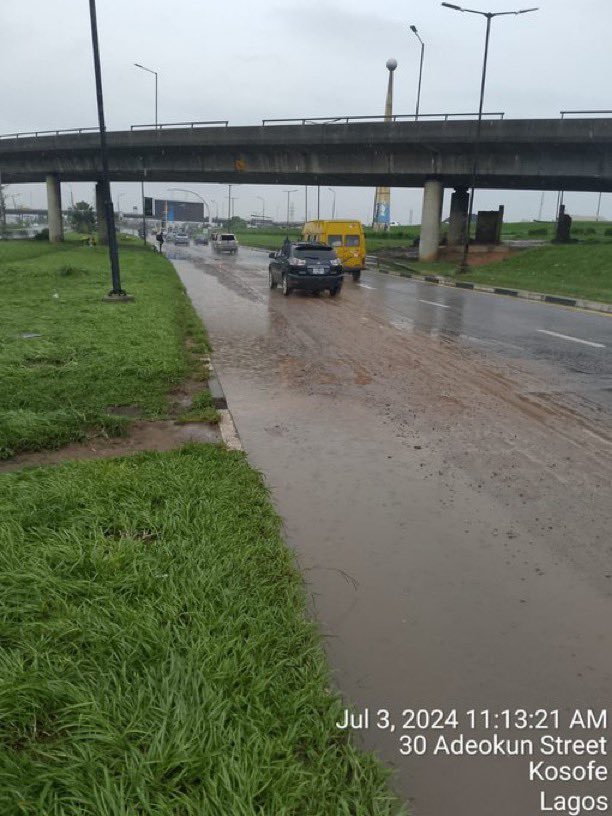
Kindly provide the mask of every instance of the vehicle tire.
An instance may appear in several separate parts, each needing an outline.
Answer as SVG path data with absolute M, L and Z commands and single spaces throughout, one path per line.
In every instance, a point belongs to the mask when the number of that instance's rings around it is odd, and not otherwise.
M 352 277 L 355 282 L 359 281 L 361 276 L 361 270 L 357 270 L 352 272 Z
M 341 290 L 342 286 L 341 285 L 337 285 L 329 290 L 330 296 L 333 297 L 337 296 Z
M 284 296 L 286 296 L 290 295 L 291 291 L 292 291 L 288 281 L 287 278 L 286 274 L 283 274 L 282 279 L 282 292 Z
M 269 269 L 269 287 L 271 290 L 276 289 L 278 284 L 277 283 L 274 279 L 273 276 L 271 269 Z

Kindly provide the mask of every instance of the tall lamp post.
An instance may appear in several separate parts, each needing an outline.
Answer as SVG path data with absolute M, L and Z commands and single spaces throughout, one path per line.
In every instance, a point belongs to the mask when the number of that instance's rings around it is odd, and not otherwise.
M 156 131 L 158 126 L 158 72 L 157 72 L 138 63 L 134 63 L 134 66 L 145 71 L 154 75 L 155 77 L 155 125 Z
M 390 187 L 376 187 L 374 203 L 372 225 L 375 230 L 384 230 L 388 229 L 390 220 Z M 397 68 L 397 59 L 391 58 L 386 61 L 386 67 L 389 73 L 387 91 L 385 105 L 385 122 L 392 122 L 393 100 L 393 82 L 394 72 Z
M 291 190 L 287 190 L 283 191 L 287 194 L 287 215 L 286 222 L 287 230 L 289 229 L 289 225 L 290 203 L 290 195 L 293 193 L 298 191 L 297 189 L 293 189 Z
M 332 213 L 332 220 L 336 219 L 335 218 L 336 204 L 336 191 L 332 188 L 328 188 L 329 191 L 332 192 L 333 196 Z
M 419 34 L 415 25 L 411 25 L 410 30 L 415 34 L 421 45 L 420 63 L 417 95 L 415 115 L 415 121 L 417 121 L 419 116 L 420 104 L 421 90 L 424 55 L 425 45 Z
M 264 197 L 260 196 L 256 196 L 262 203 L 262 224 L 265 223 L 265 201 Z
M 192 190 L 181 188 L 169 188 L 169 191 L 174 192 L 181 192 L 191 194 L 200 199 L 205 206 L 208 214 L 209 223 L 211 223 L 211 213 L 210 208 L 206 200 L 198 193 Z
M 442 2 L 442 6 L 459 12 L 476 14 L 486 18 L 486 29 L 484 55 L 481 81 L 478 117 L 476 135 L 474 143 L 471 188 L 465 230 L 465 240 L 462 259 L 458 272 L 465 272 L 469 267 L 468 263 L 470 231 L 473 209 L 476 180 L 478 169 L 480 146 L 480 141 L 488 56 L 490 33 L 492 19 L 499 16 L 519 15 L 537 11 L 538 7 L 506 12 L 485 12 L 466 8 L 446 2 Z
M 108 296 L 109 300 L 122 300 L 126 299 L 126 293 L 121 287 L 118 250 L 110 186 L 105 122 L 103 102 L 103 96 L 95 0 L 89 0 L 91 32 L 95 77 L 99 125 L 102 174 L 102 194 L 107 225 L 109 253 L 111 267 L 112 289 Z

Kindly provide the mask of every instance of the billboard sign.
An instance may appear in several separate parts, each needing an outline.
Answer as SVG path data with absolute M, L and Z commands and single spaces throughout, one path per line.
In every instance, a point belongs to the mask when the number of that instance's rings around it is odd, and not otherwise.
M 204 206 L 202 202 L 191 202 L 162 199 L 154 199 L 154 216 L 169 223 L 174 222 L 204 222 Z M 146 199 L 145 201 L 145 210 L 146 208 Z

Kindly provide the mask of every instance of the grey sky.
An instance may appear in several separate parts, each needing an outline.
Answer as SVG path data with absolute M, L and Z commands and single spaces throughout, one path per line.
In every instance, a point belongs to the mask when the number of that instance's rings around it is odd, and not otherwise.
M 154 77 L 132 66 L 135 61 L 159 71 L 159 118 L 161 122 L 227 119 L 233 124 L 255 124 L 268 117 L 382 114 L 387 80 L 385 62 L 389 56 L 397 57 L 394 112 L 414 112 L 420 45 L 407 26 L 414 22 L 426 44 L 421 112 L 474 111 L 477 106 L 484 34 L 484 19 L 443 9 L 437 0 L 312 0 L 265 0 L 218 3 L 184 0 L 180 4 L 157 0 L 97 0 L 107 123 L 110 129 L 126 129 L 132 124 L 154 121 Z M 538 13 L 494 20 L 485 107 L 512 117 L 555 117 L 563 109 L 612 109 L 609 88 L 611 60 L 608 37 L 612 22 L 612 1 L 602 0 L 541 0 Z M 21 3 L 4 1 L 0 5 L 0 50 L 3 66 L 0 133 L 97 124 L 87 0 L 30 0 Z M 265 196 L 267 215 L 284 217 L 286 198 L 278 187 L 236 186 L 236 213 L 245 216 L 262 209 L 257 195 Z M 506 204 L 507 218 L 538 217 L 540 194 L 497 191 L 478 195 L 478 206 Z M 370 219 L 373 191 L 337 188 L 336 214 Z M 392 190 L 392 218 L 405 222 L 420 219 L 420 190 Z M 470 0 L 467 6 L 492 11 L 529 7 L 533 0 Z M 565 199 L 574 215 L 595 212 L 594 194 L 568 194 Z M 44 205 L 43 185 L 12 186 L 22 204 Z M 140 203 L 138 185 L 113 184 L 115 203 L 120 192 L 122 210 Z M 218 185 L 190 185 L 204 195 L 225 203 L 227 190 Z M 93 185 L 73 184 L 74 199 L 93 200 Z M 543 217 L 552 217 L 556 196 L 546 194 Z M 322 216 L 329 216 L 332 194 L 322 190 Z M 147 193 L 165 197 L 169 185 L 150 184 Z M 304 195 L 295 196 L 295 218 L 303 217 Z M 605 196 L 601 215 L 612 216 L 612 200 Z M 64 185 L 64 196 L 70 198 L 70 185 Z M 314 188 L 309 196 L 311 208 L 316 197 Z

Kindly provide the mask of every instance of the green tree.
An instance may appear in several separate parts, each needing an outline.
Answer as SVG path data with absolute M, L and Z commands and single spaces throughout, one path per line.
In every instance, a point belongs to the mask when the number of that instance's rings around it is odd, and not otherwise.
M 68 221 L 73 231 L 89 234 L 94 230 L 96 223 L 96 219 L 95 212 L 91 205 L 84 201 L 80 201 L 73 205 L 68 211 Z

